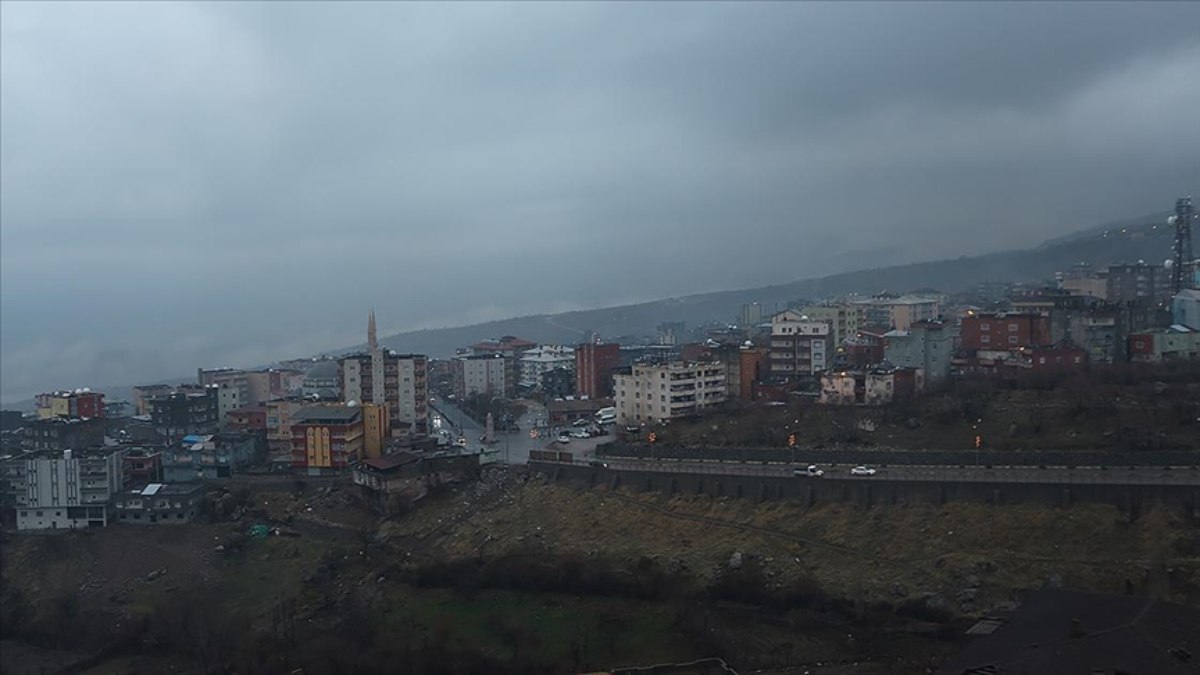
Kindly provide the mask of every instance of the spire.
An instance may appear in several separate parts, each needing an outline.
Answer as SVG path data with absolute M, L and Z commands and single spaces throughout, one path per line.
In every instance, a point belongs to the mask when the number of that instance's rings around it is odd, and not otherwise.
M 368 336 L 368 345 L 371 350 L 375 350 L 378 346 L 377 339 L 376 318 L 372 307 L 369 314 L 368 326 L 367 330 Z

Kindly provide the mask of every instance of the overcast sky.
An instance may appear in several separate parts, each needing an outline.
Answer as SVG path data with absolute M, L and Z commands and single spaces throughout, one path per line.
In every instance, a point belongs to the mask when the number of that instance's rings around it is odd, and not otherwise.
M 1200 3 L 647 3 L 149 3 L 2 2 L 0 10 L 0 400 L 20 399 L 42 389 L 127 383 L 189 373 L 197 366 L 251 365 L 361 342 L 366 309 L 377 308 L 381 333 L 780 282 L 869 265 L 956 256 L 1021 246 L 1107 220 L 1170 208 L 1175 197 L 1200 185 Z

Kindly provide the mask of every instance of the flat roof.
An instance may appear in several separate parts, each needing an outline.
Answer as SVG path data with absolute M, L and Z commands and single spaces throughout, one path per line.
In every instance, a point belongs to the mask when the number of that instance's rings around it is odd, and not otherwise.
M 309 420 L 321 420 L 350 421 L 361 415 L 362 408 L 355 406 L 313 405 L 301 409 L 292 415 L 293 422 Z

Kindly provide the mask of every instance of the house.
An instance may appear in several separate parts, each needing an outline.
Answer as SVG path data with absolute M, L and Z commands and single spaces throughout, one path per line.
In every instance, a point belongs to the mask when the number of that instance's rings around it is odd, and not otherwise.
M 1200 359 L 1200 331 L 1181 325 L 1173 325 L 1167 328 L 1143 331 L 1130 335 L 1129 347 L 1132 362 L 1156 362 Z
M 885 360 L 895 367 L 921 369 L 928 383 L 938 382 L 948 377 L 950 373 L 954 342 L 954 331 L 943 322 L 933 321 L 920 321 L 912 324 L 909 330 L 893 330 L 885 334 Z
M 192 522 L 200 514 L 205 490 L 203 483 L 187 483 L 173 484 L 152 483 L 122 491 L 115 498 L 115 513 L 117 522 L 137 525 L 144 524 L 180 525 Z
M 248 467 L 258 458 L 260 449 L 258 439 L 251 434 L 229 433 L 185 436 L 177 443 L 163 451 L 163 477 L 165 482 L 188 482 L 228 478 Z

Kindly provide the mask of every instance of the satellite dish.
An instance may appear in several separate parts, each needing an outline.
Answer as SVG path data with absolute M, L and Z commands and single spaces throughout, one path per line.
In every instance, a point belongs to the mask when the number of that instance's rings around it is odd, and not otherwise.
M 1168 216 L 1167 223 L 1169 226 L 1173 226 L 1176 224 L 1177 220 L 1177 216 L 1173 215 L 1169 217 Z
M 1169 269 L 1173 268 L 1174 263 L 1174 259 L 1166 259 L 1164 262 L 1164 268 Z
M 355 400 L 351 400 L 346 403 L 347 407 L 354 407 L 358 406 L 358 402 Z

